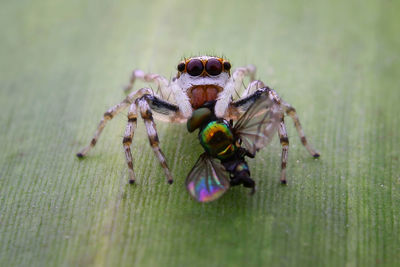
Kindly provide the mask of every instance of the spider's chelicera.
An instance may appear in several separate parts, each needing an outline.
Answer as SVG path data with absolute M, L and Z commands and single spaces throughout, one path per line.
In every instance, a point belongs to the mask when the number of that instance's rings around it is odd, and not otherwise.
M 199 141 L 205 151 L 200 157 L 186 179 L 186 185 L 189 192 L 196 200 L 203 202 L 214 200 L 220 196 L 231 186 L 241 184 L 255 191 L 255 183 L 250 177 L 250 172 L 245 157 L 254 157 L 257 151 L 266 145 L 271 139 L 273 134 L 277 132 L 282 146 L 280 183 L 286 184 L 286 170 L 289 142 L 284 121 L 285 114 L 289 115 L 293 120 L 302 143 L 311 155 L 316 158 L 320 156 L 307 141 L 294 108 L 279 97 L 275 91 L 267 86 L 261 80 L 255 80 L 255 67 L 251 65 L 244 67 L 239 67 L 230 74 L 231 64 L 223 58 L 206 56 L 188 58 L 177 65 L 178 74 L 170 81 L 158 74 L 146 73 L 140 70 L 133 71 L 129 84 L 125 89 L 128 96 L 121 102 L 105 112 L 89 145 L 82 149 L 76 156 L 82 158 L 94 147 L 107 122 L 128 107 L 128 121 L 123 139 L 123 143 L 129 174 L 129 182 L 133 184 L 136 180 L 133 165 L 133 160 L 130 147 L 136 126 L 138 114 L 143 119 L 151 146 L 159 161 L 165 173 L 168 183 L 172 184 L 173 180 L 164 155 L 159 146 L 159 141 L 153 117 L 167 122 L 186 123 L 190 133 L 199 128 Z M 147 87 L 131 92 L 136 79 L 156 84 L 158 88 L 156 93 Z M 250 77 L 250 84 L 242 91 L 244 77 Z

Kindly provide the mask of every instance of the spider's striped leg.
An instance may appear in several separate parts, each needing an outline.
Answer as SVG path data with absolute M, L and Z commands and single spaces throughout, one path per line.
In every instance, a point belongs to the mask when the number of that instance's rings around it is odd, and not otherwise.
M 286 113 L 288 115 L 292 118 L 297 131 L 300 137 L 301 141 L 304 146 L 308 151 L 314 158 L 318 158 L 320 155 L 308 142 L 305 135 L 301 125 L 300 122 L 299 118 L 294 107 L 287 103 L 281 99 L 280 98 L 274 90 L 270 89 L 270 97 L 280 104 L 283 109 Z
M 79 152 L 77 154 L 78 157 L 81 158 L 85 156 L 96 144 L 98 139 L 107 123 L 110 120 L 114 117 L 129 105 L 130 101 L 129 103 L 128 97 L 120 103 L 114 106 L 108 110 L 104 113 L 102 118 L 93 137 L 92 138 L 90 144 L 85 147 Z
M 265 87 L 265 85 L 262 81 L 258 80 L 251 81 L 241 96 L 241 98 L 245 97 L 253 93 L 259 89 Z
M 132 103 L 130 106 L 128 114 L 128 124 L 127 124 L 123 140 L 123 145 L 125 153 L 126 161 L 128 166 L 129 178 L 129 183 L 132 184 L 135 182 L 135 176 L 133 168 L 133 160 L 131 151 L 130 146 L 131 145 L 134 134 L 137 124 L 137 118 L 136 103 Z
M 234 78 L 235 79 L 239 79 L 243 80 L 245 76 L 248 76 L 250 79 L 250 81 L 254 81 L 255 80 L 256 68 L 255 66 L 250 64 L 244 67 L 240 67 L 236 69 L 235 70 L 232 75 Z
M 235 92 L 239 95 L 243 86 L 243 81 L 245 77 L 249 77 L 251 82 L 255 80 L 256 67 L 252 65 L 249 65 L 245 67 L 239 67 L 233 72 L 231 77 L 228 81 L 224 89 L 218 95 L 218 99 L 215 106 L 215 113 L 217 117 L 224 117 L 226 111 L 230 104 L 232 98 Z
M 170 95 L 163 95 L 165 94 L 169 94 L 168 90 L 167 89 L 169 82 L 166 78 L 158 74 L 148 73 L 143 72 L 145 71 L 139 70 L 134 70 L 131 75 L 129 83 L 124 88 L 125 93 L 130 93 L 133 87 L 134 83 L 137 79 L 147 82 L 151 82 L 156 84 L 160 92 L 160 94 L 163 98 L 168 99 Z
M 152 113 L 149 105 L 146 99 L 146 95 L 137 100 L 137 102 L 141 116 L 144 121 L 146 128 L 150 144 L 160 163 L 165 173 L 168 183 L 172 185 L 173 179 L 171 173 L 169 169 L 164 155 L 159 146 L 159 140 L 156 128 L 156 124 L 154 122 Z
M 75 155 L 80 158 L 86 156 L 89 151 L 96 145 L 97 141 L 101 134 L 108 121 L 115 117 L 118 114 L 132 103 L 137 98 L 141 96 L 150 92 L 152 91 L 148 88 L 143 88 L 141 89 L 136 91 L 128 95 L 123 101 L 116 105 L 111 108 L 105 112 L 100 122 L 94 135 L 91 140 L 90 144 L 85 147 Z
M 288 137 L 284 121 L 284 116 L 282 115 L 281 121 L 278 128 L 278 134 L 280 139 L 281 147 L 282 145 L 281 165 L 281 175 L 280 180 L 282 184 L 286 184 L 287 183 L 286 178 L 286 167 L 288 159 L 289 140 Z

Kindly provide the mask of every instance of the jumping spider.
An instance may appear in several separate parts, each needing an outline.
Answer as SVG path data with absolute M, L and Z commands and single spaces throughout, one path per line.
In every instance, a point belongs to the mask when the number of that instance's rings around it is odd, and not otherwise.
M 158 119 L 169 122 L 182 123 L 191 118 L 193 111 L 197 110 L 210 102 L 214 102 L 214 113 L 217 118 L 222 118 L 228 121 L 236 121 L 245 113 L 260 96 L 268 97 L 270 102 L 277 108 L 280 115 L 279 121 L 273 129 L 263 129 L 272 133 L 277 130 L 282 148 L 280 182 L 286 184 L 286 168 L 288 156 L 288 148 L 289 142 L 284 121 L 284 113 L 292 118 L 302 143 L 311 155 L 315 158 L 319 157 L 318 152 L 308 143 L 303 131 L 298 117 L 294 108 L 280 98 L 274 90 L 268 87 L 261 81 L 255 79 L 256 68 L 251 65 L 238 68 L 230 74 L 231 64 L 223 58 L 207 56 L 200 56 L 186 59 L 177 65 L 178 74 L 170 81 L 159 74 L 146 73 L 140 70 L 133 71 L 129 85 L 124 89 L 128 96 L 121 102 L 105 112 L 89 145 L 76 154 L 80 158 L 84 157 L 96 143 L 107 122 L 113 118 L 124 109 L 129 107 L 127 124 L 123 140 L 123 146 L 129 173 L 129 183 L 134 183 L 136 178 L 133 167 L 133 161 L 130 148 L 137 123 L 138 113 L 143 118 L 150 144 L 164 171 L 169 184 L 173 183 L 173 179 L 164 155 L 159 146 L 159 141 L 153 115 Z M 134 83 L 136 79 L 155 84 L 159 87 L 157 94 L 147 87 L 131 92 Z M 233 100 L 234 94 L 241 91 L 244 77 L 249 77 L 251 81 L 238 100 Z M 172 94 L 173 101 L 168 100 Z M 266 109 L 272 107 L 266 105 Z

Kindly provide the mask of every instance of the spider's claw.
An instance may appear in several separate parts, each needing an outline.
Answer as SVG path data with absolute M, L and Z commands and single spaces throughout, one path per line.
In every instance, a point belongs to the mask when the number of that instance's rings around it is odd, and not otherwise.
M 280 181 L 281 183 L 281 185 L 287 185 L 287 180 L 285 179 Z
M 132 184 L 130 185 L 135 184 L 135 180 L 133 179 L 129 179 L 129 184 Z
M 81 159 L 84 158 L 84 154 L 80 153 L 77 153 L 76 156 Z
M 129 85 L 127 85 L 123 87 L 123 91 L 126 93 L 129 93 L 133 86 Z
M 316 153 L 312 156 L 315 158 L 319 158 L 320 156 L 320 154 L 318 153 Z
M 172 184 L 173 183 L 173 179 L 168 179 L 167 182 L 168 184 Z
M 256 191 L 256 187 L 255 186 L 253 187 L 252 188 L 249 194 L 250 196 L 254 195 L 254 194 Z

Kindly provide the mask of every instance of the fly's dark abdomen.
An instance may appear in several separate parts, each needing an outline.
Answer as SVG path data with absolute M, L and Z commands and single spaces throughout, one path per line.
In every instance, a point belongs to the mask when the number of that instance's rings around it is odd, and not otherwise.
M 231 177 L 230 184 L 232 186 L 234 186 L 243 184 L 244 187 L 253 188 L 252 194 L 254 192 L 255 184 L 254 180 L 251 179 L 250 174 L 249 168 L 247 163 L 244 159 L 244 155 L 243 157 L 237 157 L 238 154 L 235 154 L 235 156 L 229 159 L 224 160 L 220 161 L 225 168 L 230 174 L 230 179 Z

